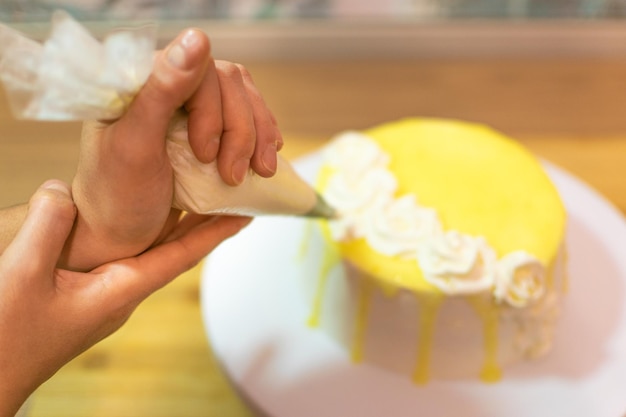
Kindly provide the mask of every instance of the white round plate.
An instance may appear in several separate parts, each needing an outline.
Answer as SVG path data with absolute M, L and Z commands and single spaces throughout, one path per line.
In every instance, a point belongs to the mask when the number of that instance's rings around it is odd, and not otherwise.
M 569 257 L 570 289 L 566 297 L 552 351 L 548 357 L 505 369 L 503 380 L 495 385 L 477 381 L 435 381 L 423 386 L 415 386 L 409 378 L 364 364 L 353 364 L 344 350 L 323 332 L 305 325 L 312 305 L 305 298 L 302 280 L 316 278 L 319 265 L 309 264 L 299 257 L 305 222 L 301 219 L 285 217 L 258 218 L 246 229 L 220 246 L 206 261 L 202 284 L 202 307 L 207 333 L 217 357 L 236 388 L 260 414 L 275 417 L 400 417 L 417 416 L 440 417 L 456 416 L 471 417 L 625 417 L 626 411 L 626 223 L 620 214 L 601 196 L 571 175 L 547 163 L 546 169 L 557 186 L 567 207 L 569 219 L 567 241 Z M 322 160 L 319 154 L 313 154 L 295 163 L 296 169 L 311 182 Z

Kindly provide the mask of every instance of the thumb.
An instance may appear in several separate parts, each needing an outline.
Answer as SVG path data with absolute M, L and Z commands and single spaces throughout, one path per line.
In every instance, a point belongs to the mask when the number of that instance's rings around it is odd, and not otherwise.
M 253 219 L 247 217 L 229 216 L 208 217 L 204 216 L 194 216 L 189 222 L 181 221 L 182 235 L 153 248 L 135 258 L 132 263 L 134 271 L 123 276 L 116 276 L 116 289 L 119 293 L 113 295 L 118 299 L 129 299 L 142 300 L 200 262 L 204 257 L 226 239 L 236 234 Z
M 54 180 L 49 180 L 40 187 L 30 199 L 26 218 L 15 238 L 4 253 L 3 257 L 23 279 L 38 279 L 43 274 L 47 274 L 51 277 L 66 241 L 73 226 L 76 215 L 76 209 L 71 196 L 70 187 L 62 181 Z
M 177 109 L 181 108 L 198 87 L 202 80 L 207 66 L 210 60 L 210 43 L 208 37 L 200 29 L 186 29 L 163 50 L 156 54 L 153 70 L 145 84 L 136 96 L 125 114 L 118 122 L 123 125 L 129 135 L 125 135 L 128 141 L 135 138 L 141 142 L 140 146 L 145 149 L 145 138 L 161 142 L 166 134 L 170 120 Z

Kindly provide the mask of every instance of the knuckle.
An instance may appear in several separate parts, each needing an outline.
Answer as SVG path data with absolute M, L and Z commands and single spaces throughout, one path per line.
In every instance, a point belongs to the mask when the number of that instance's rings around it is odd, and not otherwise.
M 233 149 L 234 159 L 238 159 L 242 158 L 251 159 L 255 152 L 256 146 L 256 135 L 253 133 L 249 133 L 242 137 L 242 141 Z
M 261 143 L 268 144 L 275 143 L 278 139 L 276 136 L 276 130 L 272 124 L 264 123 L 258 130 L 256 136 L 256 140 Z
M 217 67 L 220 73 L 225 77 L 231 80 L 242 80 L 242 74 L 237 64 L 230 62 L 225 61 L 221 61 Z
M 252 78 L 251 74 L 247 68 L 243 65 L 238 63 L 233 64 L 237 67 L 242 77 L 245 79 L 251 80 Z
M 251 156 L 254 150 L 256 141 L 258 136 L 257 135 L 257 131 L 252 123 L 244 128 L 241 133 L 242 135 L 242 140 L 244 149 L 242 150 L 242 154 L 245 154 L 247 156 Z
M 73 218 L 76 212 L 76 208 L 73 201 L 70 196 L 61 191 L 50 189 L 41 189 L 34 194 L 30 201 L 30 207 L 35 208 L 42 209 L 49 213 L 51 213 L 55 216 L 61 218 Z
M 147 96 L 151 99 L 149 102 L 153 100 L 158 100 L 169 94 L 173 89 L 172 87 L 174 83 L 171 77 L 168 72 L 164 71 L 153 72 L 153 73 L 148 82 L 144 85 L 142 93 Z

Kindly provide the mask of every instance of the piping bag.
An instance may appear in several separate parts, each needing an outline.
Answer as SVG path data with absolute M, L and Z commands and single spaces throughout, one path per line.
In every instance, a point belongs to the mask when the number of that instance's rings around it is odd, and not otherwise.
M 50 36 L 41 44 L 4 25 L 0 25 L 0 79 L 4 84 L 14 116 L 22 119 L 56 121 L 113 120 L 121 117 L 152 71 L 153 57 L 156 47 L 156 32 L 154 26 L 112 32 L 101 43 L 66 12 L 58 11 L 53 14 Z M 334 211 L 313 188 L 300 177 L 289 163 L 279 155 L 276 173 L 272 178 L 262 178 L 251 170 L 242 184 L 233 188 L 222 181 L 215 162 L 205 165 L 196 159 L 188 143 L 186 113 L 180 109 L 171 120 L 166 140 L 167 151 L 174 173 L 174 193 L 172 206 L 190 212 L 205 214 L 249 215 L 274 214 L 330 218 L 334 217 Z

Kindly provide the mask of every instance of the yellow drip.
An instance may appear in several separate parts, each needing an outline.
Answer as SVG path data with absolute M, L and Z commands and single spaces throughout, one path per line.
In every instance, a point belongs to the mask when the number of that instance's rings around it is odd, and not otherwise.
M 485 382 L 496 382 L 501 379 L 502 373 L 498 361 L 498 335 L 499 313 L 499 308 L 488 299 L 480 296 L 466 297 L 470 303 L 482 319 L 483 325 L 483 332 L 485 351 L 485 356 L 483 366 L 480 375 L 480 379 Z
M 309 327 L 315 327 L 319 326 L 324 293 L 330 274 L 331 269 L 338 263 L 338 259 L 334 251 L 328 248 L 324 252 L 322 261 L 322 265 L 318 279 L 318 284 L 314 298 L 312 311 L 307 323 Z
M 535 158 L 516 142 L 480 125 L 429 119 L 409 119 L 384 125 L 366 131 L 390 157 L 390 167 L 398 181 L 398 196 L 410 193 L 418 194 L 420 203 L 438 210 L 444 229 L 484 236 L 499 256 L 515 250 L 524 250 L 534 255 L 546 265 L 551 265 L 546 278 L 548 288 L 560 288 L 563 292 L 567 291 L 568 283 L 566 274 L 556 283 L 556 269 L 552 266 L 559 257 L 565 262 L 566 256 L 557 256 L 556 252 L 561 244 L 565 226 L 565 209 L 553 185 Z M 418 298 L 420 320 L 413 381 L 418 384 L 427 383 L 437 315 L 444 295 L 425 280 L 417 262 L 397 257 L 390 257 L 373 250 L 363 238 L 339 243 L 340 255 L 355 264 L 359 270 L 373 279 L 386 296 L 391 297 L 401 288 L 414 292 Z M 480 377 L 484 382 L 494 382 L 502 378 L 498 360 L 498 307 L 488 298 L 476 296 L 467 298 L 483 322 L 484 361 Z M 322 233 L 330 249 L 325 253 L 309 325 L 319 325 L 323 296 L 331 269 L 337 263 L 333 249 L 336 244 L 327 226 L 322 224 Z M 361 288 L 352 349 L 352 358 L 363 358 L 365 334 L 368 320 L 369 298 Z M 334 170 L 328 166 L 323 166 L 317 180 L 317 188 L 324 191 Z M 531 189 L 534 198 L 520 202 L 520 196 L 525 195 Z M 476 189 L 489 188 L 489 193 L 476 193 Z M 461 175 L 464 181 L 453 181 Z
M 357 311 L 351 349 L 351 358 L 354 363 L 359 363 L 363 361 L 364 355 L 365 336 L 366 332 L 372 295 L 372 284 L 366 280 L 359 280 L 359 293 Z
M 313 221 L 308 219 L 305 223 L 303 234 L 302 242 L 301 242 L 297 256 L 297 260 L 304 260 L 309 249 L 309 245 L 312 238 L 313 232 Z
M 417 300 L 419 307 L 419 317 L 418 340 L 415 368 L 413 374 L 413 381 L 419 385 L 423 385 L 427 383 L 429 379 L 429 368 L 434 336 L 436 320 L 440 305 L 443 300 L 442 296 L 426 297 L 421 297 L 416 293 Z

